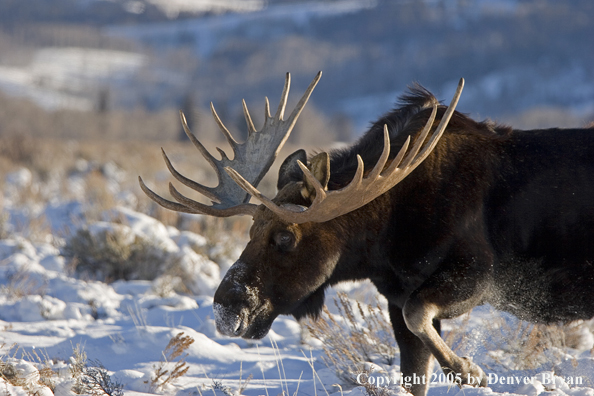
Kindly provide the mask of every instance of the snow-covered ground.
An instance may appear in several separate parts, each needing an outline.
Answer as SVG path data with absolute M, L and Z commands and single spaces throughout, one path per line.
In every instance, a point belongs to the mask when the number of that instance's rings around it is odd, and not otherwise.
M 241 242 L 228 241 L 223 234 L 217 240 L 168 226 L 149 216 L 131 209 L 133 199 L 121 199 L 118 206 L 103 211 L 97 220 L 87 220 L 84 199 L 63 201 L 58 194 L 35 206 L 20 207 L 19 190 L 35 190 L 35 179 L 26 168 L 4 176 L 3 210 L 0 222 L 0 371 L 0 395 L 51 395 L 50 385 L 56 395 L 72 395 L 74 391 L 91 394 L 105 394 L 93 387 L 100 383 L 112 395 L 170 394 L 185 395 L 211 394 L 280 395 L 365 395 L 365 388 L 344 382 L 322 360 L 324 354 L 321 342 L 307 335 L 302 325 L 290 317 L 278 317 L 268 336 L 260 341 L 226 338 L 216 332 L 212 310 L 213 294 L 221 277 L 242 250 Z M 429 395 L 594 395 L 594 359 L 590 351 L 594 345 L 594 338 L 587 323 L 580 327 L 579 350 L 551 348 L 539 355 L 540 363 L 536 369 L 516 370 L 513 362 L 521 345 L 513 347 L 512 337 L 502 329 L 499 340 L 495 335 L 497 327 L 512 329 L 519 323 L 509 316 L 499 315 L 496 321 L 490 307 L 480 307 L 469 317 L 445 325 L 451 331 L 463 325 L 460 350 L 474 358 L 490 376 L 490 388 L 450 387 L 436 364 Z M 74 271 L 73 250 L 79 253 L 78 265 L 83 263 L 85 248 L 76 250 L 84 240 L 115 242 L 120 251 L 143 245 L 146 254 L 140 262 L 144 267 L 133 270 L 128 278 L 133 279 L 144 271 L 155 271 L 159 275 L 153 280 L 119 280 L 109 284 L 94 279 L 106 274 Z M 384 385 L 398 378 L 399 360 L 397 354 L 393 365 L 366 364 L 374 383 Z M 345 285 L 338 288 L 353 298 L 373 293 L 367 283 Z M 120 198 L 127 195 L 118 190 L 118 172 L 106 172 Z M 32 233 L 27 227 L 41 217 L 47 225 Z M 399 386 L 390 386 L 391 394 L 406 394 Z M 79 175 L 70 184 L 85 187 Z M 330 302 L 337 292 L 333 290 L 328 298 Z

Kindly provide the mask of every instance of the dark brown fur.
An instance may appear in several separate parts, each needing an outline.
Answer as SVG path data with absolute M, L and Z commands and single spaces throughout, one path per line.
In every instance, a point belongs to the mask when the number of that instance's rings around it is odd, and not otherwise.
M 447 373 L 459 374 L 464 384 L 470 374 L 482 385 L 487 384 L 483 371 L 471 362 L 454 354 L 440 338 L 440 320 L 458 316 L 483 303 L 508 311 L 523 319 L 544 323 L 591 318 L 594 314 L 594 301 L 591 297 L 594 276 L 594 129 L 582 129 L 521 131 L 487 122 L 477 122 L 456 111 L 437 147 L 421 166 L 391 190 L 360 209 L 323 223 L 287 224 L 261 205 L 255 215 L 249 243 L 235 266 L 231 268 L 214 296 L 218 327 L 224 334 L 254 338 L 263 337 L 278 314 L 291 314 L 298 318 L 306 315 L 317 316 L 323 305 L 325 288 L 342 281 L 370 279 L 388 300 L 391 319 L 401 352 L 401 367 L 404 375 L 427 375 L 433 355 Z M 376 164 L 382 150 L 384 123 L 389 127 L 392 145 L 391 156 L 396 153 L 408 135 L 416 135 L 422 128 L 436 99 L 422 87 L 414 87 L 397 109 L 383 117 L 352 147 L 331 153 L 329 190 L 341 188 L 351 180 L 356 168 L 356 154 L 361 155 L 368 170 Z M 279 176 L 277 203 L 307 206 L 311 203 L 300 194 L 304 176 L 295 164 L 297 159 L 305 160 L 305 152 L 299 151 L 284 161 Z M 414 395 L 425 395 L 426 385 L 412 386 Z M 440 106 L 434 128 L 446 108 Z

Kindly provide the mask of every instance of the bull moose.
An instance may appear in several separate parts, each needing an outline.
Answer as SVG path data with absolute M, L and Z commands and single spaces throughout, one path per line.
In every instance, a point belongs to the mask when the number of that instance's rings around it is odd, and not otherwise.
M 181 113 L 182 124 L 189 138 L 215 170 L 220 181 L 216 187 L 207 187 L 178 174 L 163 151 L 166 165 L 177 180 L 214 201 L 210 206 L 185 197 L 169 184 L 170 193 L 177 202 L 164 199 L 153 192 L 138 178 L 143 191 L 161 206 L 177 211 L 217 216 L 252 215 L 249 243 L 235 264 L 228 271 L 215 294 L 213 304 L 217 328 L 224 335 L 256 339 L 264 337 L 279 314 L 316 317 L 323 308 L 325 289 L 341 281 L 369 279 L 388 301 L 390 318 L 401 353 L 402 375 L 430 376 L 432 356 L 436 358 L 446 374 L 451 373 L 463 383 L 487 384 L 485 373 L 469 359 L 458 357 L 440 337 L 440 320 L 456 317 L 485 302 L 527 321 L 549 323 L 593 318 L 594 314 L 594 128 L 574 129 L 548 129 L 524 131 L 486 121 L 480 123 L 454 110 L 463 87 L 462 79 L 450 106 L 441 105 L 432 94 L 417 84 L 401 99 L 399 107 L 382 117 L 352 146 L 308 157 L 303 149 L 286 157 L 279 170 L 276 198 L 270 199 L 256 189 L 290 133 L 322 73 L 318 74 L 286 121 L 283 117 L 291 82 L 288 73 L 277 113 L 272 117 L 266 99 L 264 126 L 257 132 L 244 101 L 243 106 L 249 132 L 246 143 L 237 143 L 211 107 L 213 116 L 233 151 L 233 160 L 219 149 L 222 159 L 216 160 L 190 131 Z M 421 382 L 410 389 L 417 396 L 426 394 L 427 385 Z M 251 196 L 261 204 L 249 203 Z

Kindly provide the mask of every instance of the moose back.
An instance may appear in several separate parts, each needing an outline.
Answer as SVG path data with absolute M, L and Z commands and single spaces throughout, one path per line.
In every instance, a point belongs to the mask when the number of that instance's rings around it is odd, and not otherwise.
M 244 111 L 249 133 L 246 143 L 237 143 L 212 108 L 213 116 L 232 148 L 233 160 L 220 151 L 223 158 L 216 160 L 190 132 L 182 114 L 182 123 L 191 141 L 213 167 L 219 178 L 219 186 L 206 187 L 178 173 L 163 152 L 166 164 L 176 179 L 210 199 L 213 205 L 202 204 L 182 195 L 170 184 L 170 193 L 177 202 L 161 198 L 140 181 L 143 191 L 160 205 L 177 211 L 222 216 L 246 214 L 253 217 L 249 242 L 238 260 L 226 274 L 214 296 L 214 311 L 218 330 L 225 335 L 252 338 L 264 338 L 278 314 L 316 317 L 323 308 L 325 289 L 341 281 L 369 279 L 389 302 L 389 313 L 401 354 L 401 369 L 404 376 L 430 376 L 432 357 L 436 358 L 446 374 L 450 373 L 462 383 L 487 384 L 485 373 L 467 358 L 458 357 L 440 337 L 440 320 L 458 316 L 486 302 L 523 320 L 545 323 L 593 318 L 594 302 L 591 291 L 594 286 L 594 128 L 521 131 L 489 122 L 478 122 L 454 110 L 464 84 L 462 79 L 450 106 L 441 106 L 435 97 L 420 86 L 412 87 L 396 108 L 377 121 L 360 140 L 348 148 L 308 157 L 302 149 L 288 156 L 279 169 L 277 196 L 270 200 L 255 188 L 277 155 L 322 74 L 318 74 L 286 121 L 283 117 L 291 79 L 288 74 L 276 114 L 272 117 L 266 99 L 264 127 L 257 131 L 244 103 Z M 426 394 L 426 384 L 414 384 L 410 390 L 417 396 Z M 249 203 L 250 196 L 261 204 Z

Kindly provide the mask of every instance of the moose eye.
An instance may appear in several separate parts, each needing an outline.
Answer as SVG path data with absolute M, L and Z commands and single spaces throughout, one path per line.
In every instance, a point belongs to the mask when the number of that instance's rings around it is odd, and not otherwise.
M 294 241 L 295 239 L 293 234 L 287 231 L 283 231 L 276 233 L 274 236 L 274 241 L 277 247 L 278 247 L 284 250 L 289 249 L 293 247 Z

